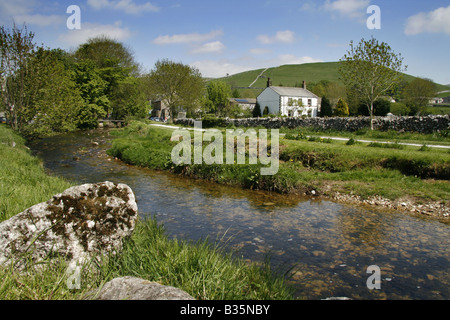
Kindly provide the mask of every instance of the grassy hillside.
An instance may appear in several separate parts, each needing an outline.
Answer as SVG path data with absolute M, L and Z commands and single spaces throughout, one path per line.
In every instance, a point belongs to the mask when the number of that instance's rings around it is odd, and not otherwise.
M 294 86 L 297 84 L 301 84 L 303 80 L 309 82 L 317 82 L 324 79 L 339 82 L 338 63 L 334 62 L 327 62 L 325 63 L 315 63 L 296 65 L 285 65 L 267 69 L 263 74 L 266 78 L 261 78 L 252 86 L 262 88 L 266 87 L 267 79 L 267 77 L 271 77 L 273 85 Z M 245 72 L 230 76 L 226 79 L 231 85 L 244 87 L 249 86 L 264 69 L 256 70 Z
M 257 88 L 265 88 L 267 84 L 267 78 L 271 78 L 273 86 L 277 86 L 281 84 L 284 86 L 293 86 L 298 85 L 305 81 L 308 83 L 317 82 L 323 80 L 327 80 L 333 82 L 341 83 L 338 70 L 339 66 L 339 62 L 325 62 L 321 63 L 313 63 L 297 65 L 285 65 L 277 67 L 269 68 L 263 73 L 264 78 L 260 78 L 254 83 L 252 87 Z M 221 80 L 224 80 L 234 87 L 248 87 L 261 73 L 265 69 L 259 69 L 232 75 Z M 437 83 L 438 91 L 450 90 L 450 87 L 439 84 Z M 411 81 L 416 77 L 406 74 L 404 74 L 406 81 Z

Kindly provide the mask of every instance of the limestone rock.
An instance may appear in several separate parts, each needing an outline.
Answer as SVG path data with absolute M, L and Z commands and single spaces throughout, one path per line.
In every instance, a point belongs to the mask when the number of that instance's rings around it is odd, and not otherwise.
M 166 286 L 139 278 L 133 277 L 124 277 L 120 278 L 116 278 L 105 284 L 98 293 L 91 293 L 91 298 L 99 300 L 194 300 L 194 298 L 184 291 L 174 287 Z
M 134 194 L 127 185 L 108 182 L 93 184 L 87 184 L 70 188 L 60 194 L 54 196 L 46 202 L 35 205 L 4 222 L 0 223 L 0 264 L 9 264 L 13 259 L 15 263 L 24 263 L 19 260 L 26 254 L 34 263 L 49 256 L 62 256 L 68 260 L 82 263 L 100 254 L 113 254 L 121 249 L 124 238 L 130 236 L 133 232 L 138 215 L 138 210 Z

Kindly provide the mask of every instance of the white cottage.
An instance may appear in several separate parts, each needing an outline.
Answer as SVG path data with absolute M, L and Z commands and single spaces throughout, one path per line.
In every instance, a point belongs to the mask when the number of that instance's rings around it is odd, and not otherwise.
M 257 98 L 257 102 L 259 103 L 262 113 L 267 106 L 269 113 L 270 114 L 293 117 L 299 117 L 304 116 L 313 117 L 317 117 L 320 111 L 320 107 L 321 99 L 310 91 L 306 89 L 306 82 L 303 82 L 303 88 L 291 87 L 287 87 L 271 86 L 271 82 L 269 78 L 267 87 Z

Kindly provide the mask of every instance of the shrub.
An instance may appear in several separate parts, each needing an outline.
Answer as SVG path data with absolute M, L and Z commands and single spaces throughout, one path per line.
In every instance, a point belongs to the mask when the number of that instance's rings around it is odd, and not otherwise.
M 207 114 L 202 119 L 202 127 L 205 128 L 227 127 L 226 123 L 225 119 L 217 117 L 213 115 Z
M 340 98 L 335 108 L 334 115 L 340 117 L 348 117 L 349 115 L 349 111 L 348 104 L 341 98 Z

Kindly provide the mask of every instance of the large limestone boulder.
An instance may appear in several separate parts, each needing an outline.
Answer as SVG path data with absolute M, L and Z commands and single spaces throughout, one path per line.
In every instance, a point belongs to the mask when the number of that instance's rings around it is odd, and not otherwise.
M 115 278 L 107 283 L 97 292 L 92 292 L 88 299 L 105 300 L 194 300 L 194 298 L 183 290 L 170 286 L 166 286 L 139 278 L 133 277 L 123 277 L 119 278 Z
M 30 261 L 37 262 L 47 257 L 61 256 L 72 262 L 82 263 L 102 254 L 113 254 L 122 248 L 123 239 L 132 235 L 138 216 L 138 210 L 134 194 L 127 185 L 108 182 L 93 184 L 87 184 L 70 188 L 46 202 L 35 205 L 4 222 L 0 223 L 0 264 L 10 264 L 13 260 L 17 267 L 23 266 L 24 261 Z M 27 255 L 27 259 L 22 258 Z

